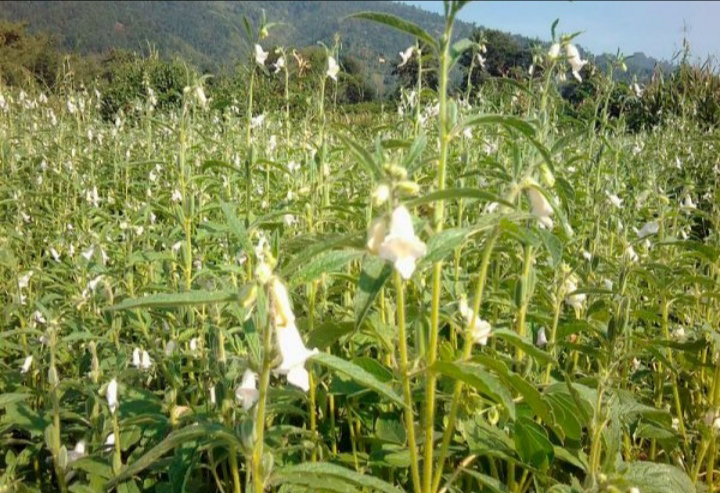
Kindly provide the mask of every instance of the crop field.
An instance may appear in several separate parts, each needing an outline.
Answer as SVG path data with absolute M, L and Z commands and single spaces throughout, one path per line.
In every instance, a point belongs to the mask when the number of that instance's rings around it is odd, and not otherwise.
M 694 118 L 703 107 L 685 93 L 677 93 L 681 110 L 660 125 L 634 130 L 607 105 L 616 83 L 608 76 L 589 102 L 589 116 L 567 117 L 558 91 L 563 79 L 579 78 L 584 64 L 569 38 L 559 37 L 533 61 L 539 76 L 456 91 L 450 87 L 450 72 L 463 52 L 483 47 L 450 40 L 453 19 L 463 2 L 449 2 L 445 35 L 438 40 L 411 24 L 381 13 L 358 15 L 412 34 L 420 41 L 401 56 L 437 66 L 438 90 L 423 87 L 423 78 L 377 112 L 349 113 L 332 101 L 340 66 L 330 48 L 308 112 L 290 117 L 288 82 L 271 110 L 252 99 L 272 77 L 279 81 L 298 60 L 288 52 L 271 66 L 261 40 L 264 26 L 247 27 L 255 49 L 247 63 L 247 98 L 218 107 L 205 77 L 189 79 L 178 109 L 160 110 L 152 89 L 129 110 L 107 118 L 102 111 L 103 93 L 90 87 L 58 94 L 0 87 L 0 492 L 278 492 L 687 493 L 719 490 L 720 376 L 720 134 Z M 637 86 L 627 105 L 653 96 Z

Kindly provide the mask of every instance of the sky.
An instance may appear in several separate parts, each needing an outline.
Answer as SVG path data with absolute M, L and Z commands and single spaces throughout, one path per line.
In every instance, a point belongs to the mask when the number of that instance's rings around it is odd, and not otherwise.
M 464 7 L 458 19 L 487 27 L 549 41 L 551 25 L 556 18 L 560 19 L 557 29 L 558 34 L 584 31 L 576 39 L 577 43 L 594 54 L 609 53 L 615 54 L 618 47 L 625 56 L 639 51 L 659 59 L 669 60 L 681 49 L 685 29 L 690 45 L 692 58 L 705 60 L 709 56 L 713 56 L 716 63 L 720 62 L 720 1 L 475 1 Z M 426 10 L 443 14 L 443 1 L 402 1 Z

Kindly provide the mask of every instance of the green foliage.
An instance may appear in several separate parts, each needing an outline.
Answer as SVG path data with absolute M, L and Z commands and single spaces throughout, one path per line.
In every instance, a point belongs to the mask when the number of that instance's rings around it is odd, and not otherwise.
M 0 21 L 0 82 L 7 85 L 22 87 L 26 89 L 38 86 L 42 91 L 55 86 L 62 60 L 60 54 L 55 50 L 53 40 L 46 35 L 34 35 L 27 33 L 27 23 L 13 23 L 5 21 Z

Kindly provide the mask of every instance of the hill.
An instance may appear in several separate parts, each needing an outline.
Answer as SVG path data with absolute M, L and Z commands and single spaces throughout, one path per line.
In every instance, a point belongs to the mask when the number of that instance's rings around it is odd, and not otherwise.
M 376 86 L 384 86 L 390 80 L 391 62 L 397 59 L 397 53 L 413 42 L 409 36 L 367 21 L 343 19 L 351 13 L 368 10 L 387 12 L 412 21 L 434 34 L 441 33 L 443 22 L 442 16 L 409 5 L 392 2 L 360 1 L 349 2 L 327 1 L 215 1 L 194 2 L 172 1 L 4 1 L 0 3 L 0 19 L 28 22 L 30 31 L 50 33 L 65 50 L 83 54 L 104 53 L 113 48 L 147 53 L 149 44 L 163 57 L 179 56 L 190 61 L 204 71 L 231 70 L 248 51 L 241 31 L 244 15 L 257 22 L 264 8 L 269 21 L 283 23 L 270 32 L 266 45 L 302 46 L 313 45 L 320 41 L 331 46 L 336 33 L 340 33 L 343 52 L 363 61 Z M 468 36 L 476 26 L 458 21 L 454 30 L 457 38 Z M 643 66 L 638 68 L 645 78 L 656 61 L 639 53 Z M 523 45 L 538 40 L 515 36 Z M 629 63 L 630 72 L 634 72 L 634 60 Z

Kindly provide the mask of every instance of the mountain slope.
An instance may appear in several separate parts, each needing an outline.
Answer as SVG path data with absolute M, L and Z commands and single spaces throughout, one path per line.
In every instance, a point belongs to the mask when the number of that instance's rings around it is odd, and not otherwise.
M 163 57 L 178 56 L 188 60 L 203 70 L 232 69 L 249 53 L 242 32 L 244 14 L 256 24 L 265 9 L 268 22 L 280 22 L 263 42 L 266 47 L 278 45 L 297 47 L 313 45 L 320 41 L 331 47 L 336 33 L 340 35 L 342 44 L 341 53 L 361 59 L 370 73 L 388 77 L 391 70 L 390 62 L 398 59 L 398 52 L 413 42 L 411 37 L 387 27 L 363 20 L 345 19 L 350 14 L 361 11 L 382 11 L 410 20 L 437 36 L 442 31 L 443 21 L 441 16 L 409 5 L 386 1 L 216 1 L 79 1 L 75 0 L 53 1 L 0 1 L 0 19 L 27 22 L 31 31 L 51 33 L 66 50 L 85 54 L 102 53 L 114 48 L 146 53 L 151 45 Z M 642 65 L 637 71 L 647 76 L 656 60 L 638 53 Z M 456 22 L 455 38 L 468 36 L 474 28 L 472 24 Z M 628 64 L 631 74 L 635 72 L 632 59 Z M 519 41 L 529 42 L 527 38 L 515 36 Z M 380 63 L 382 57 L 388 63 Z

